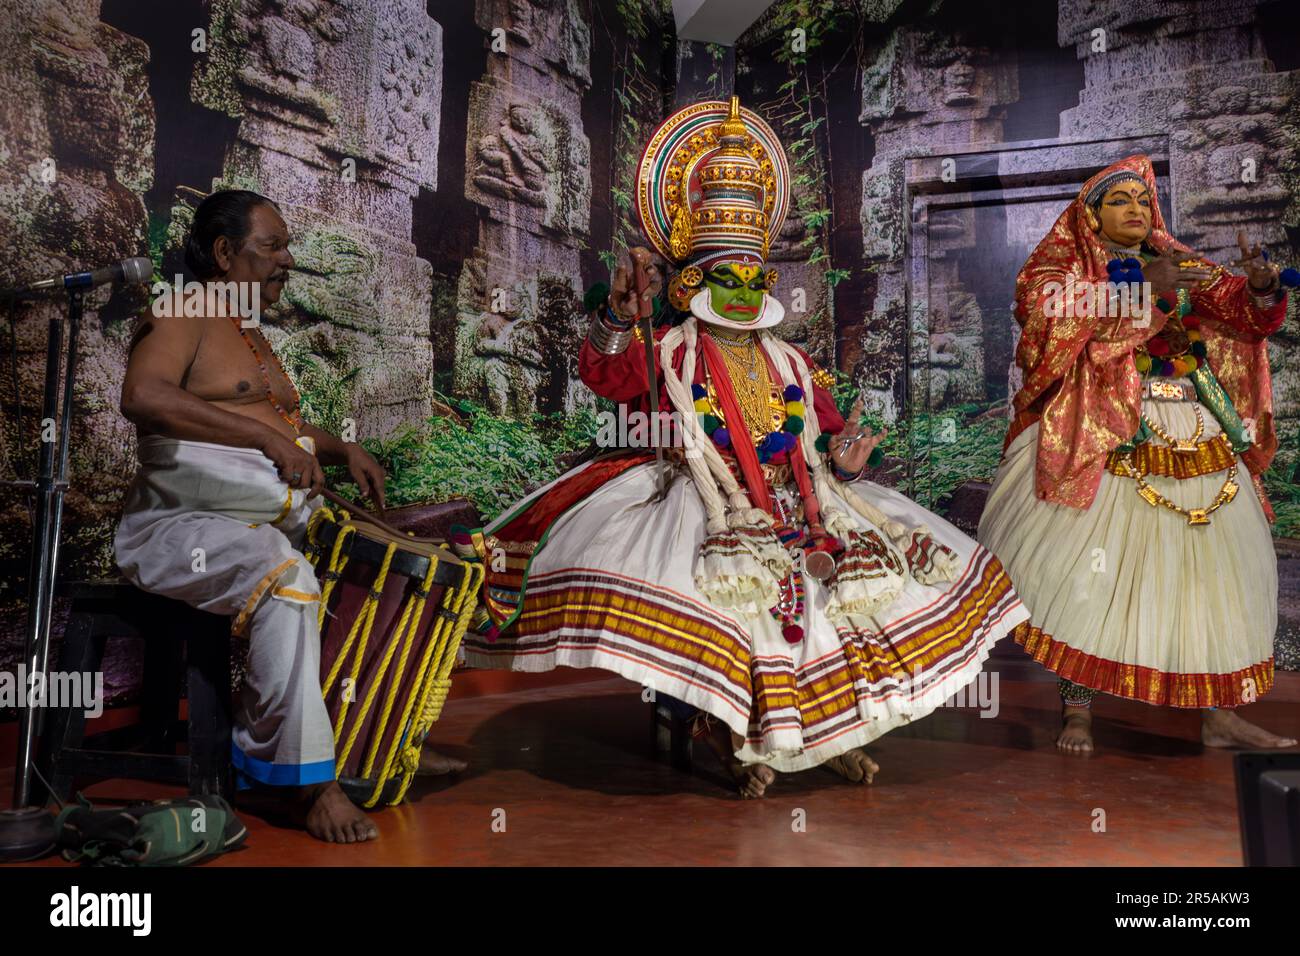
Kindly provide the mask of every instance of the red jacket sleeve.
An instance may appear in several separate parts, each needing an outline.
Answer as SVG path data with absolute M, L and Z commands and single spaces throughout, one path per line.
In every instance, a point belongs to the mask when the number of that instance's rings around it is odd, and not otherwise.
M 1285 321 L 1287 304 L 1285 295 L 1277 302 L 1265 309 L 1259 308 L 1255 303 L 1245 276 L 1227 275 L 1206 289 L 1193 292 L 1192 301 L 1195 312 L 1229 328 L 1231 337 L 1250 342 L 1261 341 L 1276 332 Z
M 827 434 L 837 434 L 845 428 L 845 422 L 837 407 L 830 390 L 818 384 L 814 376 L 813 385 L 813 406 L 817 415 L 820 431 Z M 817 366 L 806 352 L 797 346 L 793 346 L 808 367 L 810 374 L 818 370 Z
M 634 337 L 624 352 L 614 355 L 606 355 L 596 350 L 586 339 L 579 354 L 579 376 L 584 383 L 599 396 L 617 403 L 628 405 L 630 410 L 648 410 L 647 367 L 644 342 Z M 658 343 L 669 330 L 667 325 L 655 330 L 654 360 L 656 380 L 659 386 L 659 407 L 661 411 L 670 411 L 671 407 L 661 373 Z M 679 364 L 685 349 L 679 346 L 674 355 L 674 362 Z

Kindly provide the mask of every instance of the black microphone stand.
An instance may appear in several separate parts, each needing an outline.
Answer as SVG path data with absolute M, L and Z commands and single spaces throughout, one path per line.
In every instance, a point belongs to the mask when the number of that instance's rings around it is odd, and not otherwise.
M 64 496 L 68 486 L 69 441 L 72 416 L 79 330 L 83 313 L 83 289 L 68 289 L 66 364 L 60 409 L 59 402 L 60 361 L 63 351 L 64 322 L 56 317 L 49 320 L 41 427 L 42 432 L 58 417 L 55 441 L 42 440 L 37 481 L 17 483 L 35 492 L 36 498 L 33 545 L 28 586 L 28 621 L 25 657 L 28 686 L 38 673 L 46 688 L 55 581 L 58 563 Z M 29 698 L 19 708 L 19 732 L 16 758 L 12 810 L 0 812 L 0 856 L 19 851 L 27 839 L 37 856 L 44 852 L 43 844 L 52 843 L 53 825 L 47 812 L 31 805 L 35 742 L 43 730 L 43 707 L 33 707 Z

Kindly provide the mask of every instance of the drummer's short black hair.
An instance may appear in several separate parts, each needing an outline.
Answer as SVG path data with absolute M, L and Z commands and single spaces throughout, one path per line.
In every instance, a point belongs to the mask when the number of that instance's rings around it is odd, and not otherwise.
M 265 204 L 279 211 L 279 207 L 269 198 L 249 190 L 221 190 L 209 194 L 197 207 L 185 244 L 184 259 L 186 266 L 197 280 L 207 280 L 216 277 L 222 273 L 213 256 L 213 246 L 218 237 L 225 236 L 236 250 L 241 247 L 250 230 L 250 214 L 255 207 Z

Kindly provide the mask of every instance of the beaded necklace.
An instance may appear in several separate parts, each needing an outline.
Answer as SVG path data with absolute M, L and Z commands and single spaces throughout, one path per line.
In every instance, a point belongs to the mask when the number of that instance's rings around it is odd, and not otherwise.
M 1179 287 L 1176 291 L 1177 302 L 1169 304 L 1170 317 L 1162 330 L 1136 349 L 1135 360 L 1139 373 L 1168 377 L 1179 377 L 1189 375 L 1206 362 L 1206 348 L 1201 336 L 1199 318 L 1194 314 L 1189 290 Z M 1205 285 L 1212 284 L 1224 271 L 1222 267 L 1188 256 L 1179 261 L 1181 267 L 1210 267 L 1214 273 Z M 1114 259 L 1106 265 L 1112 281 L 1118 281 L 1129 259 Z M 1155 257 L 1143 249 L 1137 253 L 1137 261 L 1144 267 Z
M 1138 373 L 1166 378 L 1189 376 L 1206 362 L 1206 348 L 1200 333 L 1200 320 L 1193 313 L 1190 292 L 1184 288 L 1177 288 L 1176 302 L 1168 305 L 1169 318 L 1162 330 L 1136 349 L 1135 360 Z M 1130 451 L 1124 459 L 1119 474 L 1134 478 L 1139 496 L 1153 507 L 1163 507 L 1186 518 L 1191 526 L 1210 525 L 1209 515 L 1234 499 L 1239 489 L 1235 461 L 1222 486 L 1210 505 L 1198 508 L 1184 508 L 1165 497 L 1147 482 L 1135 464 L 1136 451 Z M 1204 421 L 1197 403 L 1191 406 L 1196 420 L 1195 432 L 1190 438 L 1176 439 L 1143 414 L 1140 419 L 1150 431 L 1178 452 L 1195 452 L 1204 430 Z M 1120 281 L 1120 275 L 1131 266 L 1127 261 L 1116 259 L 1107 264 L 1112 281 Z M 1190 257 L 1178 262 L 1181 267 L 1213 265 Z M 1142 265 L 1149 263 L 1153 257 L 1144 251 L 1138 253 Z M 1225 270 L 1214 266 L 1215 273 L 1207 283 L 1214 281 Z
M 266 350 L 281 376 L 288 385 L 293 395 L 294 412 L 289 412 L 278 399 L 272 387 L 270 375 L 262 353 L 257 347 L 247 329 L 243 326 L 241 316 L 231 316 L 232 322 L 252 354 L 261 372 L 266 391 L 266 399 L 283 419 L 299 434 L 304 423 L 299 409 L 300 399 L 299 393 L 278 358 L 268 344 Z
M 747 430 L 762 465 L 777 455 L 790 452 L 796 447 L 797 437 L 802 431 L 805 410 L 803 389 L 791 384 L 778 392 L 756 341 L 752 335 L 740 341 L 717 336 L 706 330 L 706 334 L 716 344 Z M 717 377 L 706 369 L 709 385 L 697 383 L 691 387 L 695 410 L 701 417 L 701 427 L 719 448 L 731 447 L 731 429 L 740 423 L 727 424 L 719 409 Z
M 765 362 L 760 361 L 757 346 L 751 335 L 739 341 L 708 332 L 718 346 L 747 426 L 755 442 L 770 429 L 768 422 L 771 416 L 769 405 L 772 388 Z

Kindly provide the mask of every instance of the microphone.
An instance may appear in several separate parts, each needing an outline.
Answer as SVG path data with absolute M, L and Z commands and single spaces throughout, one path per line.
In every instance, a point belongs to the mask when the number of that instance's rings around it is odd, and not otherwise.
M 153 261 L 147 257 L 132 257 L 114 264 L 89 271 L 68 274 L 60 277 L 41 280 L 15 290 L 17 295 L 25 295 L 59 288 L 70 289 L 87 289 L 107 283 L 146 283 L 153 275 Z

